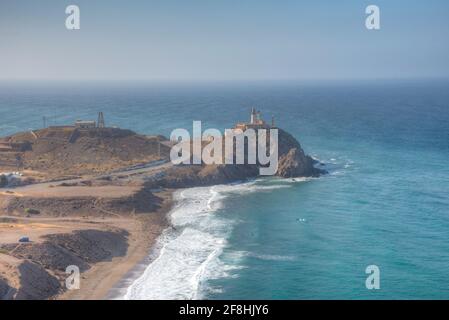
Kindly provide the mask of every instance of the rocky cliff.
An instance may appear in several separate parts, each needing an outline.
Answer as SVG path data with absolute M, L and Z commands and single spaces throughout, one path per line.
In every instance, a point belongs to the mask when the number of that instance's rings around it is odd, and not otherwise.
M 315 161 L 309 156 L 305 154 L 299 142 L 291 135 L 287 132 L 279 128 L 279 156 L 277 176 L 284 177 L 303 177 L 318 176 L 327 172 L 325 171 L 314 167 Z
M 228 183 L 257 177 L 259 174 L 259 169 L 258 165 L 206 165 L 179 165 L 167 170 L 164 174 L 157 177 L 147 182 L 147 185 L 152 188 L 159 187 L 176 188 L 180 188 Z M 306 155 L 298 141 L 289 133 L 279 128 L 278 143 L 278 168 L 276 176 L 287 178 L 296 177 L 315 177 L 326 173 L 326 171 L 314 167 L 315 162 L 310 156 Z
M 74 175 L 92 175 L 114 171 L 158 159 L 169 160 L 169 154 L 170 148 L 167 139 L 161 136 L 145 136 L 139 135 L 129 130 L 114 128 L 95 129 L 79 131 L 70 127 L 38 130 L 32 133 L 19 133 L 4 139 L 5 143 L 13 143 L 26 142 L 30 145 L 26 151 L 14 153 L 14 160 L 10 163 L 12 167 L 19 165 L 24 169 L 28 169 L 45 177 L 54 179 Z M 189 186 L 222 183 L 254 177 L 258 176 L 258 167 L 254 165 L 225 165 L 201 166 L 193 165 L 188 167 L 180 166 L 168 171 L 164 179 L 158 179 L 162 186 Z M 279 128 L 278 147 L 279 155 L 277 176 L 286 177 L 317 176 L 325 172 L 314 167 L 314 160 L 305 154 L 299 142 L 290 134 Z M 5 163 L 7 156 L 12 157 L 10 152 L 0 152 L 0 160 L 5 159 Z M 0 178 L 0 186 L 5 184 L 4 178 Z

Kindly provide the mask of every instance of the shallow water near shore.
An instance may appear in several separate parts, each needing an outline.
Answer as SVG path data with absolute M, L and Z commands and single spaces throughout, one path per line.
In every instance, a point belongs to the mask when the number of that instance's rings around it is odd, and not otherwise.
M 299 83 L 198 85 L 129 84 L 121 86 L 116 84 L 89 86 L 0 84 L 0 135 L 42 126 L 42 115 L 48 116 L 54 124 L 68 123 L 78 118 L 94 118 L 97 111 L 104 111 L 106 122 L 147 134 L 169 134 L 173 128 L 191 128 L 193 120 L 203 120 L 203 127 L 229 128 L 237 121 L 246 120 L 249 109 L 254 105 L 268 118 L 275 114 L 278 125 L 292 134 L 299 140 L 306 152 L 326 163 L 329 175 L 314 179 L 283 179 L 269 178 L 229 185 L 187 189 L 177 192 L 177 204 L 171 213 L 173 228 L 167 229 L 160 238 L 159 249 L 151 264 L 140 270 L 123 296 L 132 299 L 382 299 L 449 298 L 449 195 L 449 84 L 445 82 L 390 82 L 362 84 L 303 84 Z M 365 286 L 365 267 L 376 264 L 381 272 L 381 290 L 367 290 Z

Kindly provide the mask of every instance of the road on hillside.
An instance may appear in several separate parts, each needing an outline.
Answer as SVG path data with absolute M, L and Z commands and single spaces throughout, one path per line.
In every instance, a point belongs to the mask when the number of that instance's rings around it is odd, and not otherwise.
M 30 191 L 37 189 L 48 188 L 46 187 L 54 186 L 61 183 L 72 184 L 81 182 L 85 180 L 89 180 L 110 177 L 132 176 L 136 175 L 145 174 L 155 174 L 163 171 L 173 167 L 173 163 L 169 161 L 156 161 L 137 167 L 135 166 L 126 168 L 106 174 L 102 174 L 97 176 L 87 176 L 79 178 L 63 180 L 51 181 L 44 182 L 21 186 L 6 188 L 1 193 L 5 195 L 9 195 L 13 196 L 19 194 L 24 194 Z

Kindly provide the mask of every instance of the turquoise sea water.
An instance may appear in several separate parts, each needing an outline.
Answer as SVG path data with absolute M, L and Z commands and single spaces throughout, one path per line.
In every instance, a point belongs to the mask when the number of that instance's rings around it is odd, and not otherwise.
M 203 127 L 229 128 L 237 121 L 247 119 L 250 107 L 255 106 L 269 119 L 274 114 L 278 125 L 298 138 L 306 152 L 325 162 L 330 174 L 317 179 L 261 179 L 240 184 L 194 189 L 177 193 L 178 205 L 171 216 L 177 231 L 168 230 L 160 240 L 158 251 L 153 253 L 157 259 L 125 294 L 127 298 L 296 299 L 384 299 L 449 298 L 449 82 L 410 82 L 356 83 L 279 83 L 170 85 L 166 84 L 40 84 L 0 84 L 0 135 L 42 126 L 42 116 L 48 116 L 50 123 L 61 124 L 80 119 L 95 118 L 98 111 L 104 111 L 106 123 L 127 127 L 146 134 L 162 133 L 168 135 L 174 127 L 191 128 L 193 120 L 203 120 Z M 380 290 L 366 290 L 365 285 L 365 267 L 373 264 L 381 268 Z

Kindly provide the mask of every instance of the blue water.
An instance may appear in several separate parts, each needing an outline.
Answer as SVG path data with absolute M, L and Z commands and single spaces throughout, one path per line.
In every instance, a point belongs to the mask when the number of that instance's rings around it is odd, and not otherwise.
M 197 255 L 195 262 L 184 264 L 193 268 L 194 277 L 186 271 L 186 281 L 192 288 L 166 287 L 175 290 L 196 290 L 194 294 L 173 294 L 177 298 L 246 299 L 383 299 L 449 298 L 449 82 L 410 81 L 406 82 L 358 83 L 273 83 L 205 84 L 79 84 L 0 84 L 0 135 L 42 126 L 42 116 L 48 116 L 50 123 L 63 124 L 81 118 L 95 118 L 97 111 L 104 111 L 107 124 L 119 125 L 146 134 L 161 133 L 168 135 L 174 127 L 191 128 L 193 120 L 203 120 L 204 127 L 229 128 L 235 121 L 247 119 L 250 107 L 255 106 L 269 119 L 274 114 L 278 125 L 298 138 L 306 152 L 326 163 L 330 174 L 321 178 L 294 182 L 288 180 L 264 179 L 225 189 L 202 189 L 197 192 L 209 206 L 207 210 L 192 206 L 174 213 L 174 218 L 193 242 L 185 259 Z M 180 234 L 168 236 L 171 245 L 164 252 L 179 258 L 168 259 L 164 267 L 170 280 L 170 270 L 180 270 L 180 256 L 174 240 Z M 380 268 L 380 290 L 367 290 L 365 286 L 365 267 L 375 264 Z M 152 287 L 151 273 L 159 274 L 156 265 L 140 285 Z M 212 201 L 206 194 L 220 195 Z

